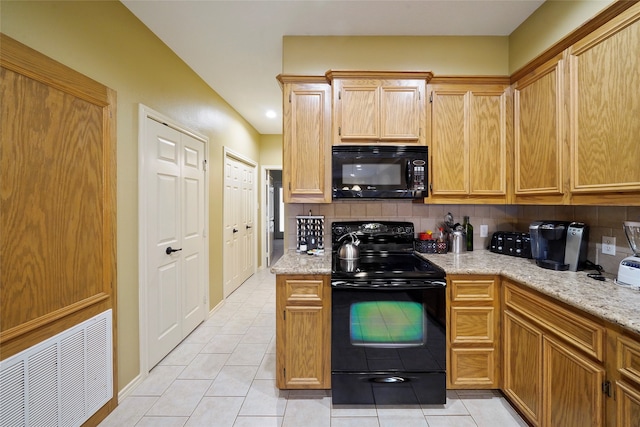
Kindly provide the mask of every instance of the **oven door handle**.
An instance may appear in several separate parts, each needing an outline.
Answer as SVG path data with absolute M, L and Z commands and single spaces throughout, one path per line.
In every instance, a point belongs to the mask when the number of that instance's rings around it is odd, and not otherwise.
M 332 288 L 341 289 L 377 290 L 383 291 L 387 290 L 391 291 L 396 290 L 412 290 L 424 288 L 446 287 L 446 281 L 434 279 L 435 280 L 403 281 L 394 283 L 393 281 L 382 281 L 378 282 L 374 281 L 355 281 L 335 280 L 331 282 Z

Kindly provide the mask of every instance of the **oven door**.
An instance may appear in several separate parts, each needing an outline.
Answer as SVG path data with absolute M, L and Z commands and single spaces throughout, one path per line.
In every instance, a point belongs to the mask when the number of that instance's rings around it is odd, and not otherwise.
M 426 404 L 445 403 L 446 379 L 445 288 L 441 286 L 416 288 L 380 287 L 332 287 L 332 398 L 334 403 L 363 404 Z

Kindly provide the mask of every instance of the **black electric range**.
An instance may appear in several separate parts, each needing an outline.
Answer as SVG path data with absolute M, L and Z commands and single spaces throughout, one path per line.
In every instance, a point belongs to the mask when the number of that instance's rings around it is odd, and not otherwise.
M 416 255 L 413 250 L 414 226 L 409 222 L 367 221 L 332 223 L 332 226 L 332 378 L 332 398 L 334 404 L 443 404 L 446 399 L 446 334 L 445 271 Z M 359 242 L 360 256 L 353 260 L 340 259 L 338 255 L 344 236 L 354 232 Z

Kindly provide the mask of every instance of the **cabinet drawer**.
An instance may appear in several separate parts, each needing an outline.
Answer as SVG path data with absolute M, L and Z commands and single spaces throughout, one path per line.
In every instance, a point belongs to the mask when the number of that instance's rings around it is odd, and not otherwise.
M 519 313 L 530 321 L 555 334 L 559 338 L 575 346 L 600 361 L 603 361 L 605 327 L 598 324 L 577 313 L 560 306 L 520 288 L 515 285 L 505 284 L 504 293 L 504 305 Z
M 493 348 L 457 348 L 452 350 L 451 355 L 451 372 L 450 376 L 452 385 L 460 387 L 465 386 L 472 388 L 487 388 L 482 386 L 496 387 L 496 368 L 495 364 L 496 356 L 496 350 Z
M 640 343 L 623 336 L 617 338 L 617 368 L 620 373 L 640 385 Z
M 451 344 L 468 343 L 493 343 L 495 335 L 494 325 L 495 311 L 493 307 L 452 307 L 451 312 Z
M 453 279 L 451 282 L 451 297 L 453 302 L 474 301 L 493 301 L 495 297 L 495 283 L 493 279 L 481 279 L 465 280 Z
M 323 297 L 323 280 L 311 280 L 287 279 L 285 283 L 285 297 L 286 305 L 303 305 L 307 306 L 314 305 L 322 305 Z

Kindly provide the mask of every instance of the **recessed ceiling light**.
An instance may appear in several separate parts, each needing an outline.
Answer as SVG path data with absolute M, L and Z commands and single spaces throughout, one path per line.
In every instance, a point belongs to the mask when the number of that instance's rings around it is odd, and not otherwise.
M 277 113 L 273 110 L 267 110 L 266 115 L 269 118 L 275 118 L 277 115 Z

